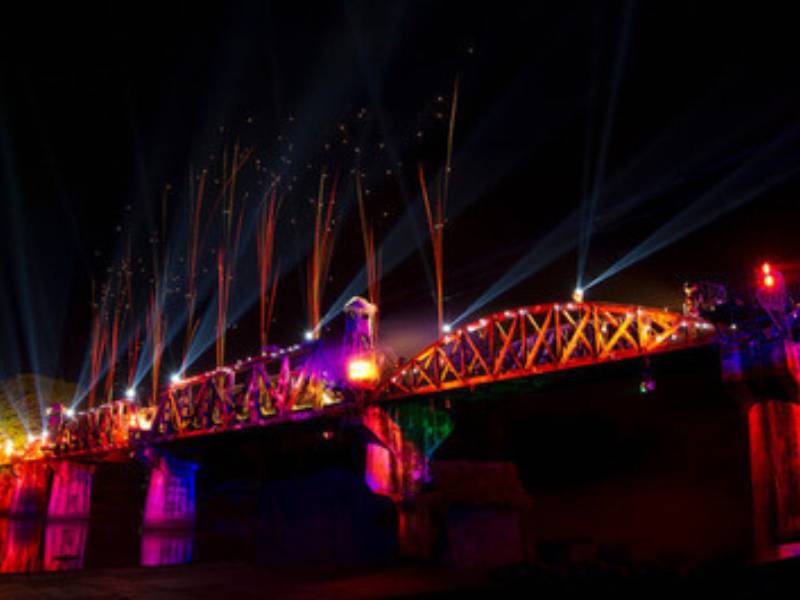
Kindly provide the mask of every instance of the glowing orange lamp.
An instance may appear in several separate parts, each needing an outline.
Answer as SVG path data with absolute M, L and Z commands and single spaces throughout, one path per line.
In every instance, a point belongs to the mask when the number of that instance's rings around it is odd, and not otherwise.
M 347 372 L 348 380 L 352 383 L 359 386 L 368 386 L 374 383 L 378 380 L 378 369 L 374 357 L 357 356 L 350 359 L 347 365 Z

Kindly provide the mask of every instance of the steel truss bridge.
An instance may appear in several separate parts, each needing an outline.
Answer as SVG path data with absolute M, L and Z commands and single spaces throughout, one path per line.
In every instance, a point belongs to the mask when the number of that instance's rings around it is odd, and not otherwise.
M 446 335 L 403 364 L 387 372 L 369 389 L 352 385 L 344 378 L 336 378 L 313 357 L 313 348 L 297 347 L 278 353 L 268 353 L 173 384 L 162 393 L 156 406 L 140 407 L 125 401 L 114 402 L 70 418 L 63 417 L 49 436 L 49 445 L 43 449 L 44 457 L 91 455 L 98 458 L 130 451 L 138 445 L 272 425 L 288 421 L 324 417 L 341 410 L 357 410 L 413 395 L 428 395 L 558 371 L 684 349 L 714 342 L 715 326 L 699 318 L 641 306 L 604 303 L 552 303 L 521 307 L 492 314 Z

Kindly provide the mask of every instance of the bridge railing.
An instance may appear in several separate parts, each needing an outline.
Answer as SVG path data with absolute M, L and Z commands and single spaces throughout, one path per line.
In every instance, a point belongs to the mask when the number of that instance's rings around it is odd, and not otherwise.
M 330 373 L 313 365 L 312 361 L 301 362 L 292 368 L 289 354 L 279 358 L 261 357 L 238 363 L 233 367 L 225 367 L 175 383 L 162 395 L 148 439 L 212 432 L 258 425 L 272 421 L 299 418 L 343 402 L 346 396 Z
M 62 455 L 123 450 L 140 441 L 158 441 L 176 437 L 216 432 L 266 424 L 277 421 L 306 418 L 330 407 L 341 404 L 347 399 L 346 391 L 338 384 L 335 369 L 325 369 L 314 356 L 302 351 L 263 354 L 235 364 L 175 382 L 162 393 L 156 405 L 142 407 L 126 401 L 115 401 L 69 417 L 64 411 L 54 417 L 44 452 Z
M 81 412 L 74 416 L 69 416 L 63 410 L 57 415 L 51 415 L 52 424 L 48 436 L 47 443 L 43 445 L 43 451 L 57 454 L 76 454 L 101 450 L 109 451 L 127 448 L 132 432 L 147 424 L 147 414 L 153 410 L 143 407 L 139 407 L 130 402 L 121 400 L 101 405 L 91 410 Z

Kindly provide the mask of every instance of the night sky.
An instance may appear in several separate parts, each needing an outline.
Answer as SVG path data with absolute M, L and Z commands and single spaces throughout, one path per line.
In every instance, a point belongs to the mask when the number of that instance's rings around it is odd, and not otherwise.
M 517 263 L 518 283 L 496 295 L 471 315 L 521 304 L 566 299 L 576 284 L 580 219 L 591 197 L 597 200 L 586 259 L 586 282 L 594 279 L 674 217 L 685 214 L 660 232 L 658 251 L 591 289 L 586 297 L 677 308 L 685 279 L 715 279 L 744 295 L 752 269 L 764 259 L 782 266 L 792 288 L 800 275 L 796 268 L 800 147 L 800 105 L 797 37 L 791 17 L 759 7 L 691 2 L 635 3 L 299 2 L 107 3 L 4 10 L 0 31 L 0 377 L 33 370 L 77 380 L 85 363 L 92 311 L 91 288 L 111 287 L 128 239 L 143 268 L 137 272 L 137 297 L 147 298 L 153 246 L 171 253 L 174 297 L 165 308 L 169 322 L 180 325 L 180 261 L 186 247 L 186 183 L 191 169 L 218 171 L 223 151 L 238 142 L 255 153 L 238 187 L 254 206 L 275 173 L 288 185 L 279 221 L 278 250 L 285 271 L 279 294 L 273 338 L 280 343 L 295 343 L 305 328 L 303 281 L 315 184 L 323 167 L 340 176 L 336 247 L 323 307 L 334 306 L 364 263 L 352 182 L 352 168 L 364 170 L 378 242 L 391 238 L 382 258 L 397 263 L 383 280 L 384 341 L 406 356 L 435 337 L 430 251 L 415 174 L 418 162 L 434 177 L 443 164 L 449 102 L 456 77 L 460 87 L 445 245 L 447 315 L 455 319 Z M 255 252 L 245 240 L 236 282 L 229 356 L 244 356 L 257 348 Z M 209 284 L 202 310 L 213 313 L 213 257 L 206 251 L 202 262 Z M 195 368 L 210 365 L 211 347 Z M 176 361 L 173 348 L 164 364 Z

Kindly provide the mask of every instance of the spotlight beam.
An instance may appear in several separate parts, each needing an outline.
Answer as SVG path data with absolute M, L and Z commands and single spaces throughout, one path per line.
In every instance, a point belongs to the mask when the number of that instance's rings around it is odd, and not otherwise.
M 742 165 L 722 181 L 709 190 L 650 235 L 603 273 L 584 286 L 587 289 L 597 285 L 627 268 L 733 210 L 760 196 L 763 192 L 791 178 L 799 171 L 798 156 L 794 155 L 783 157 L 779 168 L 775 168 L 776 159 L 775 153 L 789 141 L 798 137 L 798 131 L 794 130 L 789 134 L 782 135 L 764 148 L 756 157 Z M 769 168 L 770 174 L 763 177 L 764 167 Z M 744 187 L 747 191 L 741 192 Z
M 631 1 L 625 4 L 622 27 L 615 60 L 612 84 L 605 116 L 598 159 L 593 179 L 591 192 L 588 198 L 584 198 L 581 209 L 581 216 L 577 276 L 577 282 L 576 287 L 581 288 L 583 283 L 583 278 L 598 201 L 605 172 L 609 145 L 618 101 L 618 97 L 630 32 L 633 9 Z

